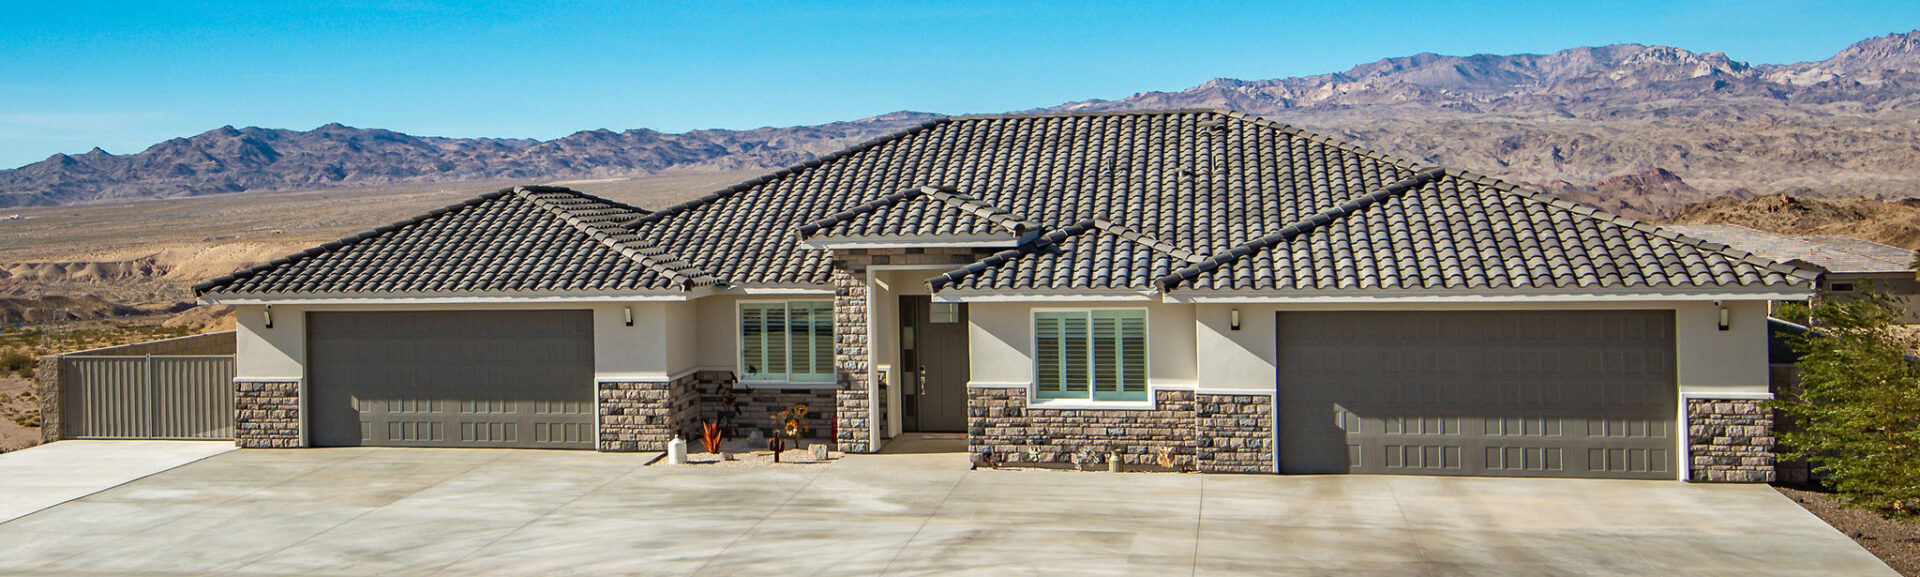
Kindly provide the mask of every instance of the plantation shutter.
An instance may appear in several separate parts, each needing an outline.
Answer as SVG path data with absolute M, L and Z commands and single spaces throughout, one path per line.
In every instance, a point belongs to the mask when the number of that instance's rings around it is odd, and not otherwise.
M 1146 369 L 1145 312 L 1136 310 L 1100 310 L 1092 312 L 1093 340 L 1092 344 L 1093 396 L 1094 400 L 1146 400 Z
M 765 330 L 767 355 L 767 370 L 765 376 L 773 380 L 784 380 L 789 369 L 788 363 L 789 353 L 787 313 L 785 303 L 766 305 L 764 310 L 766 326 Z
M 765 309 L 767 305 L 757 304 L 743 304 L 740 309 L 741 319 L 741 369 L 748 378 L 756 379 L 763 378 L 767 368 L 765 340 Z
M 1041 398 L 1086 398 L 1088 389 L 1088 315 L 1081 312 L 1041 312 L 1035 314 L 1036 346 L 1035 356 L 1036 368 L 1036 387 Z
M 817 380 L 832 381 L 834 377 L 835 354 L 834 345 L 834 315 L 832 301 L 813 301 L 814 321 L 812 339 L 814 343 L 813 357 L 814 363 L 813 372 Z

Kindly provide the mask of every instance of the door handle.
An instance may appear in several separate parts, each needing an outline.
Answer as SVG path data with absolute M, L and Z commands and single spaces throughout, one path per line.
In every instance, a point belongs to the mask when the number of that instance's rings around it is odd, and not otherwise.
M 926 393 L 926 368 L 924 365 L 920 366 L 917 375 L 919 394 L 924 396 Z

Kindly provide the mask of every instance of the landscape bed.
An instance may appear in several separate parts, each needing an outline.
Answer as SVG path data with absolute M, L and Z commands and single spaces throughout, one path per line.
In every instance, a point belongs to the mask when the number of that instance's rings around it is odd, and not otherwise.
M 1920 577 L 1920 525 L 1900 523 L 1866 510 L 1846 505 L 1837 495 L 1801 488 L 1778 486 L 1777 490 L 1828 524 L 1849 537 L 1903 575 L 1909 577 Z

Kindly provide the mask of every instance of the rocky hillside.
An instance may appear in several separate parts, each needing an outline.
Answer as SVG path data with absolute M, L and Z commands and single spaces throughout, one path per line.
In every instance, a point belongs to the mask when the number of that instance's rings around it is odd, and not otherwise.
M 1750 199 L 1728 198 L 1689 206 L 1680 210 L 1669 222 L 1677 224 L 1732 224 L 1789 235 L 1819 234 L 1854 237 L 1911 249 L 1920 249 L 1920 201 L 1891 203 L 1867 199 L 1816 199 L 1785 195 L 1769 195 Z
M 63 154 L 14 170 L 0 171 L 0 207 L 51 205 L 118 199 L 171 197 L 256 190 L 302 189 L 509 178 L 515 179 L 594 178 L 644 175 L 668 169 L 727 170 L 786 166 L 934 118 L 932 114 L 903 112 L 864 119 L 813 126 L 743 130 L 703 130 L 672 134 L 643 129 L 623 131 L 591 130 L 548 141 L 418 137 L 387 130 L 355 128 L 332 124 L 309 131 L 224 127 L 186 138 L 174 138 L 135 154 L 115 155 L 98 149 L 76 156 Z
M 1670 216 L 1684 205 L 1725 196 L 1747 197 L 1783 193 L 1816 197 L 1866 197 L 1896 201 L 1920 193 L 1920 31 L 1864 40 L 1823 61 L 1781 65 L 1743 63 L 1717 52 L 1701 53 L 1665 46 L 1621 45 L 1576 48 L 1543 55 L 1410 56 L 1363 64 L 1341 73 L 1268 80 L 1217 79 L 1179 92 L 1144 92 L 1121 100 L 1072 102 L 1049 110 L 1110 110 L 1179 107 L 1226 107 L 1262 115 L 1360 142 L 1403 157 L 1472 169 L 1643 218 Z

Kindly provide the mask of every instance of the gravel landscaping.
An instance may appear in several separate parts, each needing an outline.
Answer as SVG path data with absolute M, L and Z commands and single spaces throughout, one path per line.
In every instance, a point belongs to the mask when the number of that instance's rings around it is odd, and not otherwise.
M 1828 493 L 1785 487 L 1775 487 L 1783 494 L 1855 541 L 1906 577 L 1920 577 L 1920 524 L 1896 522 L 1875 513 L 1845 504 L 1838 496 Z

